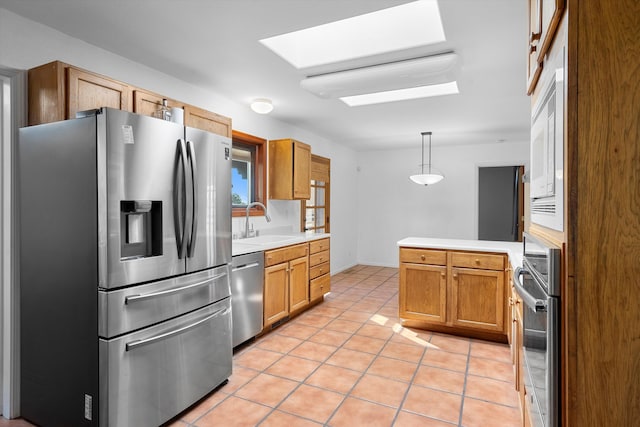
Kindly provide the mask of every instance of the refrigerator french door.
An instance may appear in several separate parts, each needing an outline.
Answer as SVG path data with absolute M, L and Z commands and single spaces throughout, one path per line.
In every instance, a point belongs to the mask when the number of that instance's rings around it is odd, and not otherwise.
M 20 129 L 18 156 L 20 225 L 21 359 L 21 416 L 39 425 L 157 426 L 171 418 L 222 383 L 231 373 L 231 318 L 229 281 L 231 254 L 230 139 L 154 118 L 103 108 L 82 118 Z

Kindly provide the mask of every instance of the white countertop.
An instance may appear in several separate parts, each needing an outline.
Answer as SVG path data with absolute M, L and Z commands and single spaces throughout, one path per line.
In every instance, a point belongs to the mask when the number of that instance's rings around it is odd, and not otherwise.
M 232 256 L 240 255 L 273 249 L 311 241 L 330 237 L 330 233 L 320 233 L 302 232 L 300 233 L 283 234 L 273 235 L 266 234 L 252 238 L 232 240 Z
M 522 265 L 523 249 L 523 242 L 517 242 L 490 241 L 480 240 L 474 240 L 452 239 L 435 238 L 408 237 L 396 242 L 399 247 L 423 248 L 440 249 L 481 251 L 507 253 L 511 264 L 514 269 Z

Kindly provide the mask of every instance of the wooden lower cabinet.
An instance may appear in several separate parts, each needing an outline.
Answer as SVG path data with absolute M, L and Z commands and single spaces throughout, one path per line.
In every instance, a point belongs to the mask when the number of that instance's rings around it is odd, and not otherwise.
M 264 327 L 272 325 L 290 314 L 305 308 L 309 305 L 309 268 L 308 245 L 306 243 L 265 252 L 264 303 Z
M 288 263 L 277 264 L 277 265 L 265 268 L 264 283 L 264 325 L 270 325 L 280 320 L 288 315 L 289 299 L 288 272 Z
M 289 262 L 289 311 L 294 312 L 305 307 L 309 304 L 309 284 L 308 273 L 309 265 L 308 258 L 304 257 Z
M 452 268 L 452 325 L 496 332 L 506 332 L 504 326 L 504 305 L 505 300 L 504 293 L 504 271 L 485 270 L 461 268 Z
M 409 263 L 400 264 L 399 311 L 401 318 L 425 321 L 440 324 L 446 324 L 446 315 L 447 301 L 446 294 L 447 287 L 446 272 L 446 266 L 425 265 Z
M 323 298 L 323 296 L 331 290 L 330 267 L 330 238 L 325 238 L 312 241 L 309 244 L 310 253 L 309 260 L 309 293 L 310 301 L 314 302 Z
M 446 332 L 465 334 L 504 341 L 507 335 L 506 314 L 505 280 L 507 257 L 502 254 L 414 248 L 400 248 L 399 316 L 403 319 L 417 321 L 424 327 Z

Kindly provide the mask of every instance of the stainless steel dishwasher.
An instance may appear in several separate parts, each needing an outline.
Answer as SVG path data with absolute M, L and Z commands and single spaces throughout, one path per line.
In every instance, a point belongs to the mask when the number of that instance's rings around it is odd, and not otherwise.
M 264 270 L 264 256 L 263 251 L 232 257 L 231 285 L 232 321 L 232 342 L 233 348 L 257 335 L 263 329 L 263 292 Z

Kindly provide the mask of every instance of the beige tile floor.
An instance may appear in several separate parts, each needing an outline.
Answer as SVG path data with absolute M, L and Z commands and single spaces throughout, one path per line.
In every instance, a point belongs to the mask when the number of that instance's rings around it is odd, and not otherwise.
M 169 427 L 299 426 L 366 427 L 384 426 L 467 427 L 509 427 L 521 425 L 518 398 L 513 386 L 513 374 L 507 345 L 400 327 L 398 316 L 398 269 L 369 266 L 357 266 L 332 277 L 332 291 L 323 302 L 236 351 L 233 372 L 228 382 L 170 422 Z M 0 420 L 0 427 L 27 427 L 31 425 L 21 420 Z
M 506 345 L 401 327 L 398 317 L 398 269 L 367 266 L 357 266 L 332 277 L 332 291 L 325 301 L 237 351 L 234 357 L 234 371 L 228 383 L 170 423 L 171 427 L 251 426 L 323 426 L 348 427 L 367 426 L 511 427 L 521 425 L 517 394 L 514 388 L 509 349 Z

